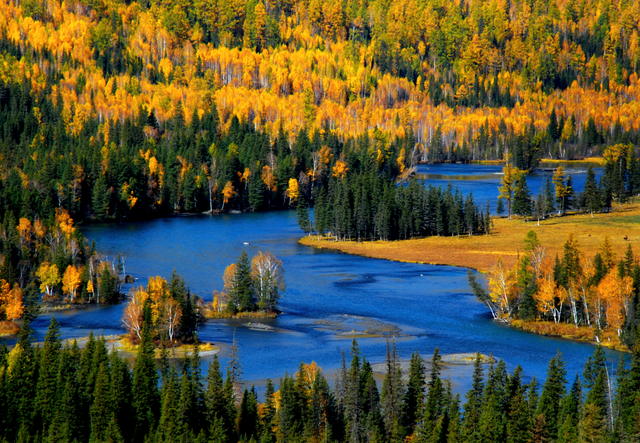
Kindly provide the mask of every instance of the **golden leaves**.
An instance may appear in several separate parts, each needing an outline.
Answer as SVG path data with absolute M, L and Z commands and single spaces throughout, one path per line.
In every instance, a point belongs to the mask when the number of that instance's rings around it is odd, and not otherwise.
M 349 169 L 347 166 L 346 162 L 345 162 L 341 160 L 337 160 L 333 168 L 333 177 L 335 177 L 344 178 Z
M 5 315 L 8 320 L 12 321 L 20 319 L 24 311 L 23 300 L 23 294 L 21 288 L 15 283 L 12 289 L 9 284 L 3 278 L 0 282 L 0 313 L 4 312 Z
M 81 283 L 80 275 L 80 271 L 77 267 L 73 265 L 69 265 L 65 271 L 62 279 L 63 289 L 64 293 L 70 296 L 71 302 L 74 300 L 77 290 Z

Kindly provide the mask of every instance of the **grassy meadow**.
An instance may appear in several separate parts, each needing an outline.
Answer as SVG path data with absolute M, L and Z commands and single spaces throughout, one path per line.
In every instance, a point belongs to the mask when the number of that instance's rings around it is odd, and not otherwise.
M 512 266 L 523 251 L 523 239 L 529 230 L 535 231 L 543 246 L 547 247 L 547 255 L 554 258 L 556 254 L 562 255 L 562 249 L 570 232 L 578 241 L 580 249 L 590 257 L 595 255 L 605 236 L 609 236 L 613 248 L 620 259 L 630 243 L 635 253 L 640 253 L 640 200 L 631 203 L 616 207 L 609 213 L 593 214 L 571 214 L 563 216 L 555 216 L 539 221 L 525 221 L 520 217 L 512 217 L 512 219 L 493 217 L 494 226 L 491 235 L 478 236 L 430 237 L 395 241 L 337 242 L 331 237 L 306 236 L 299 241 L 304 245 L 337 250 L 347 253 L 375 258 L 406 262 L 469 267 L 485 273 L 501 255 L 506 265 Z

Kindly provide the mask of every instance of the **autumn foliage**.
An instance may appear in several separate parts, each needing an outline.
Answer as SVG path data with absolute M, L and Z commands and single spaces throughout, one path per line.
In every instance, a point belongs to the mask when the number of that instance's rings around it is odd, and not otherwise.
M 145 306 L 148 306 L 150 314 L 148 320 L 154 336 L 163 341 L 173 344 L 178 340 L 185 342 L 193 339 L 198 327 L 203 321 L 204 309 L 202 303 L 197 295 L 191 294 L 184 280 L 174 272 L 169 282 L 161 276 L 149 277 L 147 286 L 135 288 L 131 291 L 128 301 L 123 312 L 122 323 L 129 331 L 134 339 L 140 340 L 145 319 L 144 314 Z
M 622 342 L 631 346 L 637 341 L 638 327 L 635 313 L 639 307 L 640 285 L 640 265 L 630 245 L 624 257 L 618 261 L 607 236 L 594 257 L 588 257 L 581 251 L 577 242 L 571 234 L 566 242 L 562 257 L 556 256 L 555 261 L 546 255 L 544 246 L 539 243 L 534 232 L 530 231 L 525 240 L 527 253 L 511 268 L 505 267 L 500 257 L 488 274 L 488 292 L 486 296 L 474 285 L 474 292 L 491 308 L 495 318 L 506 322 L 539 320 L 570 324 L 575 328 L 585 327 L 592 328 L 597 335 L 610 332 Z

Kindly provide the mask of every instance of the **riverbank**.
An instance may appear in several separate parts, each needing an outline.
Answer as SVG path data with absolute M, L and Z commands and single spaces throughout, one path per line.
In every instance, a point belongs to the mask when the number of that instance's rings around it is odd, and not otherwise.
M 514 320 L 510 326 L 523 331 L 545 336 L 558 337 L 595 344 L 597 343 L 604 347 L 623 352 L 629 352 L 629 348 L 625 344 L 621 342 L 615 331 L 597 331 L 593 328 L 588 326 L 581 326 L 577 327 L 573 324 L 569 323 L 556 323 L 548 321 L 531 321 L 525 322 L 521 320 Z
M 136 357 L 138 350 L 138 345 L 131 343 L 128 335 L 125 336 L 113 335 L 99 337 L 104 339 L 106 349 L 110 352 L 116 351 L 126 357 Z M 193 354 L 194 349 L 194 345 L 190 344 L 185 344 L 167 349 L 170 358 L 183 358 Z M 220 347 L 211 343 L 201 342 L 199 348 L 199 353 L 200 357 L 207 357 L 212 356 L 220 352 Z M 75 341 L 79 349 L 84 349 L 90 337 L 81 337 L 79 338 L 72 338 L 63 340 L 63 345 L 70 345 Z M 155 348 L 155 359 L 161 359 L 161 349 Z M 42 347 L 45 342 L 37 342 L 33 345 Z
M 486 273 L 500 256 L 507 266 L 512 266 L 524 250 L 523 240 L 527 232 L 531 230 L 535 231 L 542 245 L 546 247 L 548 256 L 562 255 L 562 248 L 569 234 L 573 233 L 582 251 L 589 256 L 594 256 L 603 241 L 604 236 L 609 236 L 613 250 L 622 258 L 628 244 L 637 245 L 640 241 L 640 205 L 637 201 L 632 204 L 627 204 L 609 213 L 595 214 L 573 214 L 560 217 L 554 216 L 540 222 L 539 227 L 536 221 L 524 222 L 523 218 L 493 218 L 493 227 L 491 235 L 450 237 L 430 237 L 406 240 L 390 241 L 369 241 L 365 242 L 347 241 L 336 242 L 333 238 L 304 237 L 299 241 L 303 245 L 339 251 L 360 256 L 403 262 L 466 267 Z
M 540 159 L 540 163 L 546 163 L 569 164 L 591 164 L 604 165 L 604 157 L 587 157 L 587 158 L 571 160 L 556 159 L 552 159 L 546 158 Z M 478 165 L 504 165 L 504 160 L 473 160 L 468 163 Z
M 433 237 L 389 242 L 337 242 L 332 239 L 309 236 L 299 240 L 304 245 L 335 250 L 361 256 L 405 262 L 466 267 L 486 273 L 500 256 L 508 267 L 513 266 L 520 254 L 524 253 L 523 240 L 528 231 L 533 230 L 547 250 L 547 257 L 562 256 L 564 243 L 571 232 L 578 242 L 579 248 L 589 257 L 593 257 L 600 247 L 605 236 L 609 236 L 612 247 L 618 258 L 622 258 L 629 244 L 640 245 L 640 204 L 636 201 L 606 214 L 573 214 L 560 217 L 555 216 L 537 223 L 520 219 L 493 218 L 494 228 L 490 236 Z M 628 348 L 613 331 L 597 331 L 590 327 L 576 327 L 571 324 L 541 321 L 527 322 L 516 320 L 510 325 L 515 328 L 540 335 L 564 338 L 601 345 L 619 351 L 628 352 Z

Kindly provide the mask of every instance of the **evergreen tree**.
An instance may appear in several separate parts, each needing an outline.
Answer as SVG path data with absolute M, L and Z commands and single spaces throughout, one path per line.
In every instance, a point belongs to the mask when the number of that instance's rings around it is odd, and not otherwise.
M 91 430 L 90 441 L 105 441 L 107 432 L 113 416 L 113 403 L 110 389 L 109 370 L 105 365 L 101 365 L 96 382 L 90 414 L 91 416 Z
M 235 408 L 233 396 L 229 396 L 229 392 L 225 387 L 220 367 L 220 363 L 216 354 L 213 358 L 209 366 L 207 376 L 207 389 L 205 393 L 205 403 L 208 420 L 216 434 L 220 433 L 231 440 L 235 430 Z M 213 439 L 215 433 L 211 432 Z
M 423 403 L 426 383 L 424 374 L 425 368 L 421 358 L 417 351 L 412 353 L 409 366 L 409 377 L 406 391 L 403 400 L 402 423 L 407 435 L 412 435 L 414 427 L 420 415 L 420 408 Z
M 392 441 L 398 438 L 398 434 L 401 433 L 400 427 L 401 411 L 402 404 L 401 403 L 404 391 L 404 387 L 402 381 L 402 374 L 396 353 L 395 341 L 391 346 L 387 343 L 386 372 L 382 388 L 381 398 L 382 412 L 387 434 Z
M 525 222 L 532 213 L 531 193 L 526 182 L 526 177 L 525 173 L 519 173 L 516 181 L 513 200 L 513 211 L 516 215 L 520 215 L 524 217 Z
M 142 442 L 147 435 L 154 430 L 157 423 L 157 418 L 160 411 L 160 398 L 158 388 L 158 377 L 155 364 L 155 354 L 151 329 L 152 322 L 150 301 L 148 299 L 144 306 L 143 315 L 143 325 L 141 333 L 141 339 L 133 371 L 134 372 L 132 390 L 132 395 L 135 418 L 135 423 L 134 442 Z
M 238 432 L 242 437 L 244 442 L 251 439 L 255 440 L 258 436 L 259 425 L 258 422 L 258 403 L 254 388 L 250 391 L 245 388 L 238 415 Z
M 503 213 L 504 215 L 504 205 L 503 200 L 502 198 L 498 198 L 496 213 L 499 215 L 497 216 L 502 216 Z
M 569 393 L 563 402 L 562 413 L 560 420 L 561 424 L 559 429 L 558 440 L 560 442 L 566 443 L 573 442 L 578 440 L 578 427 L 582 405 L 582 391 L 579 377 L 577 375 Z
M 543 387 L 537 408 L 537 414 L 544 418 L 538 423 L 543 427 L 542 431 L 552 439 L 557 438 L 562 408 L 562 403 L 565 397 L 566 391 L 566 371 L 564 368 L 564 362 L 559 351 L 558 354 L 551 359 L 547 372 L 547 377 Z
M 256 306 L 253 295 L 253 283 L 251 273 L 251 266 L 246 251 L 243 250 L 236 265 L 236 269 L 231 288 L 229 292 L 229 301 L 227 305 L 228 309 L 233 312 L 238 311 L 250 311 L 254 310 Z
M 584 192 L 585 206 L 586 210 L 590 212 L 592 217 L 593 217 L 594 212 L 598 212 L 601 208 L 601 203 L 600 194 L 597 183 L 595 178 L 595 174 L 591 165 L 589 165 L 586 178 Z
M 474 361 L 474 369 L 473 373 L 472 388 L 466 393 L 466 402 L 464 406 L 464 415 L 461 432 L 464 439 L 469 442 L 481 442 L 480 419 L 482 412 L 482 404 L 484 387 L 482 361 L 482 356 L 478 353 Z
M 306 233 L 311 233 L 313 229 L 310 218 L 306 202 L 304 198 L 300 197 L 297 204 L 297 218 L 299 227 Z
M 547 175 L 545 179 L 544 186 L 543 186 L 545 198 L 545 214 L 551 214 L 556 210 L 555 203 L 554 189 L 553 184 L 549 175 Z
M 59 365 L 60 363 L 60 351 L 62 347 L 60 337 L 60 327 L 58 322 L 52 316 L 45 338 L 44 345 L 38 356 L 38 377 L 37 381 L 35 405 L 36 409 L 36 419 L 35 424 L 38 431 L 44 433 L 49 427 L 53 420 L 57 406 L 56 397 Z

